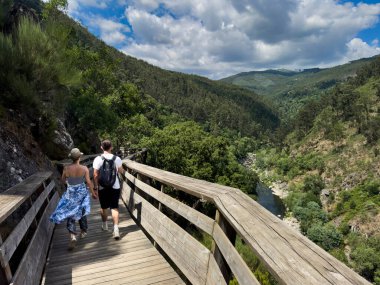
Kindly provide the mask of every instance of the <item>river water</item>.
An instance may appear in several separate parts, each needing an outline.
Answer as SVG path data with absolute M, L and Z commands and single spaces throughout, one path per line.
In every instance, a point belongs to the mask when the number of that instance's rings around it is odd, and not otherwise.
M 271 189 L 265 185 L 259 182 L 256 187 L 257 197 L 258 197 L 257 202 L 272 213 L 273 214 L 281 218 L 281 220 L 284 216 L 285 212 L 286 209 L 284 204 L 280 198 L 276 195 L 274 195 Z

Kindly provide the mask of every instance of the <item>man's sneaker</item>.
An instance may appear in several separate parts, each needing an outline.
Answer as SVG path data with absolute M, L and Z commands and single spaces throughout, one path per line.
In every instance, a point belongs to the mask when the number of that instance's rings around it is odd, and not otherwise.
M 108 231 L 108 223 L 106 222 L 102 222 L 102 230 L 104 231 Z
M 119 230 L 118 227 L 114 227 L 113 236 L 115 240 L 119 240 L 120 238 Z
M 81 240 L 82 239 L 86 237 L 87 236 L 87 232 L 82 231 L 80 235 Z
M 77 240 L 75 236 L 73 234 L 70 239 L 69 245 L 68 249 L 71 250 L 73 250 L 76 246 Z

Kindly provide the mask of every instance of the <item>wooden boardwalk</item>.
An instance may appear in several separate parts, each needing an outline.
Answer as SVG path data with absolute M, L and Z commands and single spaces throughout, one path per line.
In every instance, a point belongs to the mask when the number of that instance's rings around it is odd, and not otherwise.
M 174 270 L 156 249 L 130 216 L 124 205 L 120 205 L 120 222 L 119 226 L 121 239 L 117 241 L 112 238 L 112 222 L 109 221 L 110 231 L 106 232 L 102 231 L 101 226 L 101 219 L 99 213 L 99 202 L 93 200 L 92 211 L 88 218 L 88 235 L 83 239 L 79 239 L 76 248 L 70 252 L 68 249 L 68 234 L 65 224 L 58 225 L 55 229 L 44 275 L 42 280 L 42 284 L 49 285 L 67 285 L 76 284 L 80 285 L 101 284 L 128 284 L 132 285 L 157 284 L 185 284 Z

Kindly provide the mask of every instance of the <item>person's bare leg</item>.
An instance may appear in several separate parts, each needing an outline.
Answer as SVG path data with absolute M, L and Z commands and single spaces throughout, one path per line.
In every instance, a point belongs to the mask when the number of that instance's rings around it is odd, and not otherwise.
M 108 218 L 108 209 L 100 209 L 100 212 L 102 219 L 103 222 L 106 222 Z
M 103 224 L 102 225 L 102 229 L 104 230 L 108 230 L 108 226 L 107 222 L 108 216 L 108 209 L 101 209 L 100 212 Z
M 112 217 L 114 225 L 118 225 L 119 223 L 119 210 L 117 209 L 111 209 Z
M 120 238 L 118 225 L 119 223 L 119 211 L 116 207 L 116 209 L 111 209 L 111 212 L 114 226 L 113 235 L 115 239 L 119 239 Z

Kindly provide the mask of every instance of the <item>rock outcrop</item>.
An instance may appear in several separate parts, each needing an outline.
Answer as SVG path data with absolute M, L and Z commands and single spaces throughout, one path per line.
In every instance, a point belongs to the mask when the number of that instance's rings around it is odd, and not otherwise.
M 31 175 L 39 171 L 55 170 L 51 162 L 41 149 L 32 134 L 30 124 L 27 124 L 25 119 L 11 110 L 0 120 L 0 193 L 19 183 Z

